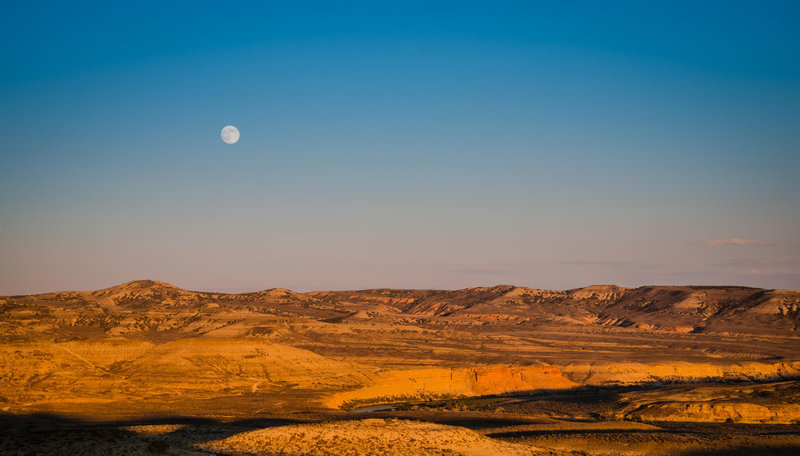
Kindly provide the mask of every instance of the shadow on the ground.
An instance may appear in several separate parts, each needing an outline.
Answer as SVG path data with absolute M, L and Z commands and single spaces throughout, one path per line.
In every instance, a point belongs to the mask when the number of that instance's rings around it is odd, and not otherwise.
M 714 449 L 694 451 L 679 453 L 678 456 L 797 456 L 800 452 L 800 445 L 790 445 L 786 446 L 744 446 L 732 449 Z
M 95 422 L 42 413 L 30 414 L 0 414 L 0 454 L 63 455 L 126 454 L 131 451 L 165 455 L 175 448 L 202 454 L 194 446 L 199 443 L 228 437 L 240 433 L 263 428 L 308 422 L 308 420 L 298 420 L 282 418 L 258 418 L 224 422 L 211 419 L 179 416 L 144 419 Z M 171 425 L 175 428 L 163 433 L 149 435 L 135 431 L 133 426 L 154 426 Z
M 515 431 L 490 433 L 486 434 L 489 437 L 501 439 L 513 439 L 546 436 L 598 435 L 607 434 L 654 434 L 671 433 L 667 430 L 655 429 L 651 430 L 643 429 L 588 429 L 586 430 L 533 430 Z
M 651 439 L 655 442 L 686 441 L 687 436 L 695 443 L 702 440 L 709 449 L 684 452 L 678 456 L 798 455 L 800 451 L 800 444 L 794 445 L 791 439 L 787 442 L 763 442 L 762 437 L 800 435 L 800 426 L 785 425 L 781 426 L 695 423 L 665 423 L 654 429 L 514 430 L 515 426 L 542 423 L 525 417 L 491 416 L 458 416 L 458 412 L 438 413 L 429 411 L 418 414 L 384 412 L 354 415 L 341 413 L 304 415 L 296 418 L 276 417 L 263 417 L 231 421 L 179 416 L 97 422 L 46 414 L 20 414 L 0 413 L 0 454 L 39 455 L 85 455 L 89 456 L 134 454 L 213 455 L 197 448 L 200 443 L 221 439 L 240 433 L 269 427 L 325 421 L 354 420 L 373 418 L 392 418 L 417 420 L 476 429 L 487 428 L 499 428 L 486 436 L 507 441 L 525 441 L 536 446 L 537 439 L 566 439 L 579 438 L 583 440 Z
M 536 424 L 542 423 L 542 421 L 523 417 L 501 417 L 479 416 L 458 416 L 457 412 L 439 413 L 426 413 L 422 412 L 410 413 L 396 412 L 398 413 L 385 412 L 367 415 L 353 416 L 348 416 L 346 419 L 387 418 L 422 421 L 445 425 L 456 426 L 476 430 L 489 428 Z

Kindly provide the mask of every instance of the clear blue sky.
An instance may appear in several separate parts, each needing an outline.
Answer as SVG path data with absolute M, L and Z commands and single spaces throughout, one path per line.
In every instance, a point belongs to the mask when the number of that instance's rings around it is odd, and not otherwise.
M 0 25 L 0 294 L 96 288 L 147 277 L 194 289 L 245 290 L 284 287 L 300 290 L 381 287 L 453 288 L 508 283 L 544 288 L 567 288 L 593 284 L 727 284 L 800 289 L 800 2 L 734 2 L 299 2 L 24 2 L 4 3 Z M 229 123 L 241 129 L 241 141 L 226 146 L 218 134 Z

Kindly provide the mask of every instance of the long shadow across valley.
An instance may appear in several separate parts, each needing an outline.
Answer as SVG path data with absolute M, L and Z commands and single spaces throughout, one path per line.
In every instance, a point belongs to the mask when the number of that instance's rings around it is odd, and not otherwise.
M 212 419 L 178 416 L 136 420 L 124 420 L 97 422 L 41 413 L 26 415 L 0 414 L 0 454 L 63 455 L 127 454 L 130 450 L 156 454 L 167 453 L 169 449 L 179 449 L 204 454 L 195 448 L 195 444 L 211 440 L 221 439 L 243 432 L 270 427 L 304 423 L 309 421 L 280 418 L 260 418 L 225 422 Z M 137 427 L 165 428 L 165 432 L 149 433 L 136 432 Z
M 693 449 L 670 452 L 682 456 L 792 455 L 800 454 L 800 425 L 752 425 L 729 423 L 656 423 L 649 429 L 632 427 L 604 428 L 604 421 L 558 421 L 559 427 L 552 428 L 554 421 L 536 419 L 528 416 L 491 412 L 477 412 L 430 409 L 426 410 L 391 411 L 357 414 L 340 412 L 299 414 L 295 417 L 262 417 L 234 420 L 172 416 L 138 419 L 106 421 L 92 421 L 47 414 L 0 414 L 0 454 L 63 455 L 152 454 L 214 454 L 198 449 L 198 444 L 227 437 L 244 432 L 271 427 L 329 421 L 387 418 L 417 420 L 475 429 L 492 438 L 547 448 L 551 445 L 556 448 L 575 442 L 583 443 L 583 449 L 576 449 L 575 454 L 596 454 L 584 448 L 597 443 L 613 445 L 617 442 L 639 444 L 644 454 L 649 454 L 648 445 L 657 448 L 662 445 Z M 567 403 L 575 401 L 575 396 L 563 394 L 560 398 Z

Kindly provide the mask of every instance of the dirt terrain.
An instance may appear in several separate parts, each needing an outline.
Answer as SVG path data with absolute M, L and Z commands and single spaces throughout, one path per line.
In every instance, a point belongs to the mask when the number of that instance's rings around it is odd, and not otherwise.
M 739 287 L 641 287 L 594 286 L 562 292 L 507 286 L 454 290 L 370 290 L 297 293 L 282 289 L 240 294 L 188 291 L 157 281 L 136 281 L 101 290 L 0 297 L 0 406 L 4 423 L 0 451 L 4 454 L 152 454 L 552 454 L 733 454 L 747 450 L 795 455 L 800 441 L 800 291 L 768 290 Z

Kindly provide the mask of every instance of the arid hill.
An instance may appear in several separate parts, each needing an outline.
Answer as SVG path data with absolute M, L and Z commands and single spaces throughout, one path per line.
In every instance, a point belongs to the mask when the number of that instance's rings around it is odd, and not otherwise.
M 795 426 L 800 422 L 800 291 L 736 287 L 652 286 L 637 288 L 593 286 L 561 292 L 503 285 L 459 290 L 396 290 L 322 291 L 298 293 L 283 289 L 237 294 L 189 291 L 161 282 L 136 281 L 101 290 L 0 297 L 0 410 L 16 418 L 46 412 L 65 419 L 143 420 L 177 416 L 234 419 L 305 417 L 303 423 L 368 417 L 387 418 L 401 417 L 430 422 L 447 411 L 457 423 L 466 413 L 482 413 L 481 422 L 518 422 L 513 431 L 500 425 L 486 436 L 516 436 L 505 440 L 524 443 L 536 455 L 545 438 L 536 433 L 577 420 L 628 432 L 663 432 L 652 423 L 704 422 L 710 425 Z M 375 422 L 334 426 L 328 424 L 258 431 L 198 446 L 177 435 L 169 441 L 192 446 L 186 454 L 202 454 L 202 447 L 231 454 L 267 454 L 299 435 L 343 433 L 338 439 L 356 446 L 371 440 L 377 449 L 386 447 Z M 430 425 L 388 422 L 386 436 L 425 432 L 449 438 L 455 449 L 481 444 L 502 455 L 528 451 L 470 433 Z M 336 440 L 319 442 L 318 454 L 335 454 Z M 618 422 L 650 422 L 634 431 Z M 430 455 L 425 443 L 410 442 L 408 446 Z M 313 448 L 294 444 L 299 455 Z M 558 454 L 557 446 L 551 446 L 542 454 Z M 136 445 L 150 445 L 132 435 Z M 468 454 L 444 449 L 442 454 Z
M 93 339 L 107 337 L 173 338 L 222 335 L 239 336 L 256 335 L 276 329 L 253 324 L 262 321 L 266 324 L 284 319 L 337 323 L 368 320 L 402 322 L 410 319 L 437 326 L 478 325 L 534 327 L 549 324 L 615 327 L 712 334 L 759 334 L 794 335 L 800 323 L 800 292 L 792 290 L 768 290 L 740 287 L 695 287 L 651 286 L 631 289 L 614 286 L 594 286 L 564 291 L 552 291 L 510 286 L 456 290 L 395 290 L 387 289 L 298 293 L 283 289 L 273 289 L 252 293 L 233 294 L 187 291 L 162 282 L 144 280 L 131 282 L 98 291 L 46 293 L 37 295 L 0 297 L 0 336 L 5 340 L 44 340 Z

